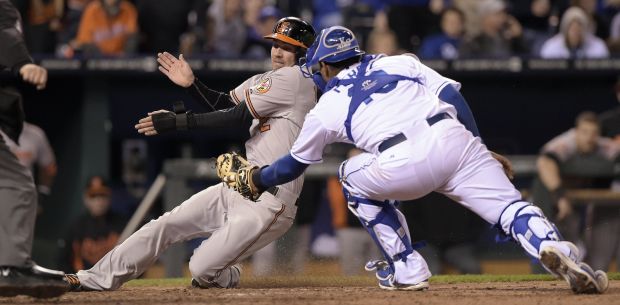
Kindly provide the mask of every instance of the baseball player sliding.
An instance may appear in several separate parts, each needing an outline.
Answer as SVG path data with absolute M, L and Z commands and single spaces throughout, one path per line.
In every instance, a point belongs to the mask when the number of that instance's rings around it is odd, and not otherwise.
M 434 191 L 444 194 L 468 208 L 498 228 L 500 232 L 516 241 L 532 257 L 538 259 L 549 272 L 566 280 L 575 293 L 603 293 L 608 287 L 607 275 L 602 271 L 594 271 L 586 264 L 578 261 L 578 250 L 572 243 L 562 240 L 554 225 L 547 220 L 539 208 L 523 200 L 485 145 L 471 131 L 473 116 L 467 111 L 456 111 L 463 108 L 464 100 L 454 99 L 441 100 L 425 85 L 428 80 L 421 64 L 416 58 L 406 55 L 395 56 L 367 55 L 361 51 L 352 32 L 344 27 L 335 26 L 321 31 L 313 45 L 308 50 L 304 67 L 312 74 L 319 87 L 325 86 L 323 95 L 317 105 L 307 116 L 299 136 L 290 152 L 268 167 L 260 167 L 249 164 L 236 171 L 227 169 L 225 162 L 218 165 L 221 179 L 250 199 L 258 199 L 262 191 L 297 178 L 310 164 L 322 162 L 323 149 L 327 144 L 338 142 L 352 143 L 366 152 L 346 160 L 339 168 L 339 175 L 350 210 L 359 218 L 383 253 L 384 260 L 370 261 L 365 268 L 376 271 L 380 287 L 389 290 L 425 290 L 431 274 L 425 261 L 412 243 L 405 218 L 395 207 L 396 201 L 415 199 Z M 230 158 L 242 162 L 238 156 L 224 155 L 219 160 Z
M 199 237 L 208 237 L 194 252 L 189 263 L 193 286 L 203 288 L 232 288 L 238 286 L 240 275 L 239 262 L 284 234 L 292 226 L 297 208 L 295 204 L 303 185 L 303 175 L 290 182 L 268 189 L 260 196 L 261 204 L 251 202 L 223 184 L 214 185 L 194 195 L 169 212 L 148 223 L 107 254 L 89 270 L 82 270 L 67 277 L 73 290 L 115 290 L 125 282 L 141 275 L 158 257 L 171 244 Z M 316 105 L 317 93 L 312 79 L 304 77 L 297 63 L 314 40 L 315 32 L 311 25 L 297 18 L 287 17 L 277 22 L 271 35 L 264 37 L 273 41 L 271 52 L 272 71 L 253 76 L 227 94 L 211 90 L 197 80 L 182 56 L 177 58 L 167 53 L 159 54 L 160 70 L 175 83 L 187 88 L 203 102 L 214 108 L 219 108 L 223 105 L 234 106 L 223 111 L 177 114 L 162 110 L 150 113 L 136 125 L 138 132 L 147 135 L 154 135 L 171 130 L 218 127 L 228 126 L 232 123 L 251 120 L 250 139 L 245 143 L 248 160 L 254 164 L 266 165 L 275 161 L 277 157 L 288 152 L 300 132 L 306 113 Z

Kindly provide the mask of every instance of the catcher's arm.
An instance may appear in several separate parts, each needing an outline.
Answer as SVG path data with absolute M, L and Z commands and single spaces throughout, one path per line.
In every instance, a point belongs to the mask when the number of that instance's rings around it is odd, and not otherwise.
M 504 171 L 507 177 L 511 180 L 514 178 L 514 172 L 513 167 L 511 161 L 502 155 L 491 151 L 490 152 L 494 159 L 495 159 L 501 164 Z
M 160 110 L 148 113 L 148 116 L 141 119 L 135 126 L 139 133 L 144 134 L 148 136 L 155 135 L 170 131 L 177 130 L 197 129 L 202 128 L 229 127 L 233 124 L 247 124 L 254 120 L 244 101 L 236 106 L 224 110 L 205 113 L 199 113 L 195 114 L 190 111 L 178 114 L 170 111 Z

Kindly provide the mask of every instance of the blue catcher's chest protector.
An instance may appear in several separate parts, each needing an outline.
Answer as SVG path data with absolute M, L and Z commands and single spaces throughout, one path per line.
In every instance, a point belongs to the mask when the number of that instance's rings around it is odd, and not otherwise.
M 351 130 L 351 123 L 353 115 L 363 102 L 369 104 L 372 100 L 369 96 L 375 93 L 387 93 L 394 89 L 399 81 L 406 80 L 421 83 L 418 78 L 413 78 L 400 75 L 391 75 L 382 70 L 378 70 L 366 75 L 367 68 L 375 61 L 383 57 L 383 55 L 364 55 L 358 68 L 350 73 L 348 79 L 343 79 L 333 78 L 326 86 L 325 91 L 328 91 L 335 87 L 342 86 L 353 85 L 348 91 L 348 95 L 351 99 L 349 106 L 347 117 L 344 123 L 348 139 L 354 142 Z

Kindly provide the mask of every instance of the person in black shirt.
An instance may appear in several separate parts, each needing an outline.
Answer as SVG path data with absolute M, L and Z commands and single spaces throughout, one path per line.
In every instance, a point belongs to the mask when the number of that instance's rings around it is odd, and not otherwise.
M 37 192 L 30 171 L 21 164 L 2 139 L 0 139 L 0 199 L 0 244 L 2 248 L 0 252 L 0 297 L 10 297 L 23 294 L 38 297 L 54 297 L 63 294 L 68 288 L 63 272 L 46 269 L 38 266 L 31 259 L 32 245 L 37 204 Z M 21 17 L 9 0 L 0 0 L 0 60 L 0 71 L 9 69 L 22 80 L 35 86 L 39 90 L 44 89 L 47 81 L 47 72 L 44 68 L 34 64 L 25 45 L 21 30 Z M 0 88 L 0 129 L 11 139 L 17 143 L 23 127 L 24 114 L 20 96 L 10 91 Z
M 65 271 L 76 272 L 79 270 L 90 268 L 108 252 L 114 248 L 118 242 L 123 229 L 127 221 L 125 218 L 110 210 L 111 198 L 111 191 L 101 176 L 94 176 L 89 179 L 84 192 L 84 204 L 87 210 L 78 217 L 73 223 L 70 228 L 68 236 L 65 241 L 65 252 L 61 263 Z

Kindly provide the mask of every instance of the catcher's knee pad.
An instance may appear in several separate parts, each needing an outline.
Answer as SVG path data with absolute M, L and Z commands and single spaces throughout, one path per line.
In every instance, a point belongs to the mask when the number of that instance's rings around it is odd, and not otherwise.
M 505 234 L 510 236 L 526 250 L 527 254 L 536 259 L 540 258 L 539 253 L 541 249 L 541 244 L 546 241 L 561 241 L 561 235 L 557 229 L 544 215 L 541 209 L 527 202 L 519 201 L 508 206 L 500 216 L 500 225 Z
M 354 215 L 356 215 L 362 224 L 367 230 L 381 251 L 388 263 L 392 266 L 394 261 L 399 260 L 406 261 L 408 255 L 415 251 L 411 242 L 405 218 L 400 213 L 391 203 L 353 197 L 345 189 L 344 192 L 348 202 L 348 206 Z

